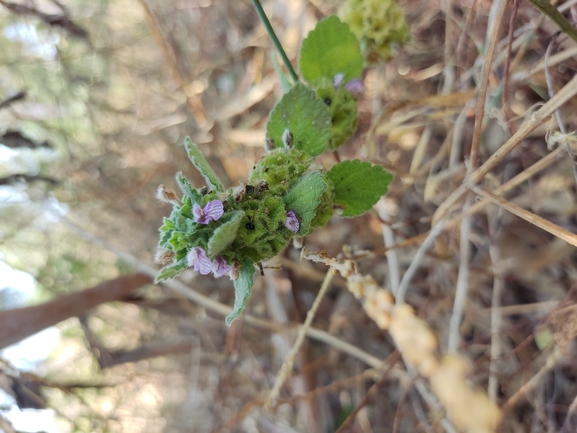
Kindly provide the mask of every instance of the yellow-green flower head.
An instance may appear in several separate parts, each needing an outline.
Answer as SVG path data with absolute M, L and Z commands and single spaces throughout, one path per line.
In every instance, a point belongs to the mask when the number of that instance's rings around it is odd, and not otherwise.
M 402 10 L 394 0 L 349 0 L 339 11 L 339 18 L 348 24 L 351 30 L 359 40 L 366 62 L 370 64 L 377 62 L 380 58 L 386 60 L 393 56 L 393 46 L 401 45 L 408 39 L 409 29 Z

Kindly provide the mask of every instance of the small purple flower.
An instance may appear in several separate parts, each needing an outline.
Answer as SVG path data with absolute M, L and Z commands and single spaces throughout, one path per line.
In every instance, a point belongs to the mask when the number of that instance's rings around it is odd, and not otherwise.
M 363 90 L 363 85 L 362 81 L 358 78 L 355 78 L 346 83 L 345 88 L 351 92 L 357 94 L 357 93 L 361 93 Z
M 194 204 L 193 209 L 193 214 L 195 222 L 202 224 L 207 224 L 211 221 L 216 221 L 223 215 L 224 211 L 223 203 L 218 200 L 213 200 L 205 205 L 202 209 L 198 204 Z
M 299 221 L 297 217 L 293 211 L 288 211 L 286 215 L 285 226 L 286 228 L 290 230 L 294 233 L 296 234 L 298 231 L 300 226 Z
M 215 278 L 219 278 L 223 276 L 228 274 L 232 269 L 232 266 L 228 266 L 223 258 L 219 255 L 218 254 L 212 264 L 212 271 Z
M 199 247 L 194 247 L 187 253 L 187 258 L 189 267 L 193 267 L 195 271 L 199 271 L 201 275 L 207 275 L 212 271 L 212 265 L 210 259 L 206 255 L 205 251 Z
M 343 83 L 344 82 L 345 74 L 343 73 L 339 73 L 335 75 L 333 82 L 333 86 L 336 88 L 340 87 Z

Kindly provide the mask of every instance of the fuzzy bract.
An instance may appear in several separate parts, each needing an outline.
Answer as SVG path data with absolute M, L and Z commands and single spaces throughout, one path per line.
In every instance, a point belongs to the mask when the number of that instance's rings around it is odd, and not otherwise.
M 354 95 L 347 87 L 342 85 L 342 79 L 338 87 L 334 84 L 340 80 L 324 78 L 317 81 L 313 86 L 317 97 L 326 104 L 331 116 L 331 130 L 332 134 L 328 149 L 335 150 L 340 146 L 351 136 L 355 133 L 359 117 L 356 105 L 356 101 Z M 354 91 L 358 89 L 358 84 L 353 84 Z
M 402 10 L 395 0 L 348 0 L 339 11 L 339 17 L 348 25 L 359 41 L 367 64 L 389 59 L 393 54 L 395 46 L 401 45 L 408 39 L 409 29 Z

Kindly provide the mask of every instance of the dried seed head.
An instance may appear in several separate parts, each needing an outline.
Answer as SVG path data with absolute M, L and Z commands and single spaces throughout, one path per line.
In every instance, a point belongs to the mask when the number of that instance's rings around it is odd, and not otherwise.
M 154 262 L 161 265 L 165 265 L 171 262 L 175 255 L 172 251 L 168 250 L 164 250 L 162 249 L 157 251 L 154 258 Z
M 156 194 L 157 199 L 164 202 L 175 204 L 180 204 L 178 199 L 176 195 L 173 191 L 169 190 L 162 184 L 158 187 Z
M 238 279 L 239 277 L 240 272 L 241 264 L 237 262 L 235 262 L 232 267 L 228 274 L 230 278 L 230 279 L 234 281 Z
M 575 132 L 564 134 L 558 131 L 552 133 L 548 130 L 545 138 L 547 145 L 548 150 L 550 151 L 561 145 L 568 146 L 575 152 L 577 148 L 577 136 Z
M 264 142 L 264 147 L 267 152 L 271 151 L 275 149 L 275 144 L 274 139 L 270 138 L 266 138 Z
M 267 182 L 265 181 L 261 181 L 255 185 L 257 194 L 256 193 L 256 197 L 257 197 L 264 192 L 269 190 L 269 186 Z
M 286 150 L 292 149 L 293 145 L 293 140 L 294 138 L 292 132 L 287 129 L 285 129 L 282 136 L 282 138 L 283 144 Z
M 245 193 L 249 192 L 248 191 L 248 186 L 245 187 L 245 185 L 241 183 L 238 186 L 233 189 L 233 198 L 234 196 L 236 203 L 241 202 L 244 197 Z

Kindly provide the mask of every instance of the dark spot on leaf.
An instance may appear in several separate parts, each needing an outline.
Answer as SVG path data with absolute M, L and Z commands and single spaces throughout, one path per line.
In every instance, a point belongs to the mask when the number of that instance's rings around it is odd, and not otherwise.
M 245 225 L 246 229 L 251 230 L 255 230 L 256 227 L 255 226 L 252 222 L 250 222 Z
M 331 105 L 331 101 L 332 102 L 330 98 L 326 97 L 324 100 L 325 104 L 327 105 Z

